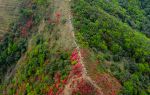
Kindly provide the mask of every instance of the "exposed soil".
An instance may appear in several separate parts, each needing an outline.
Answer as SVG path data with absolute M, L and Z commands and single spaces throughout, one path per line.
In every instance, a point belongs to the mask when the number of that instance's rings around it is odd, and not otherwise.
M 57 45 L 66 50 L 69 49 L 69 50 L 75 48 L 76 46 L 74 42 L 75 39 L 74 38 L 72 34 L 73 32 L 73 28 L 71 22 L 71 12 L 69 4 L 70 3 L 69 0 L 53 0 L 53 4 L 52 6 L 54 9 L 54 15 L 53 19 L 57 20 L 56 19 L 60 20 L 58 22 L 58 24 L 57 22 L 54 28 L 54 30 L 55 28 L 54 33 L 57 32 L 59 36 L 59 38 L 57 42 Z M 58 14 L 60 15 L 60 19 L 55 16 Z
M 59 36 L 57 41 L 55 45 L 65 50 L 71 50 L 75 49 L 78 51 L 79 59 L 80 63 L 81 63 L 83 68 L 82 72 L 82 76 L 78 78 L 77 76 L 76 78 L 74 77 L 70 78 L 67 84 L 66 84 L 63 93 L 64 91 L 64 95 L 72 95 L 72 88 L 70 88 L 70 85 L 75 81 L 79 81 L 83 79 L 87 81 L 89 83 L 95 88 L 98 93 L 97 95 L 117 95 L 115 94 L 109 93 L 113 90 L 115 90 L 116 93 L 120 88 L 120 85 L 118 81 L 112 76 L 108 74 L 103 74 L 96 71 L 97 63 L 91 60 L 90 59 L 90 51 L 86 50 L 85 51 L 83 50 L 86 54 L 83 55 L 82 50 L 76 42 L 75 33 L 74 35 L 74 30 L 72 22 L 72 17 L 71 10 L 70 6 L 71 0 L 52 0 L 52 8 L 54 8 L 54 11 L 52 19 L 54 20 L 59 19 L 54 27 L 53 34 L 54 35 L 57 33 Z M 45 25 L 45 21 L 43 19 L 39 26 L 38 32 L 41 33 L 44 29 Z M 107 83 L 113 83 L 111 87 L 108 87 Z M 59 14 L 60 18 L 57 18 L 57 14 Z M 21 61 L 26 57 L 24 55 L 24 58 L 19 61 Z M 103 80 L 104 77 L 107 80 Z M 0 4 L 2 1 L 3 0 L 0 0 Z M 29 40 L 29 45 L 31 44 Z M 10 75 L 9 77 L 6 79 L 9 79 Z M 13 74 L 15 71 L 14 69 Z M 18 62 L 18 63 L 19 64 L 20 62 Z M 97 81 L 98 80 L 100 81 Z
M 101 88 L 99 88 L 89 76 L 87 76 L 86 68 L 85 67 L 83 63 L 83 59 L 80 52 L 80 49 L 77 43 L 76 44 L 76 39 L 74 33 L 74 29 L 71 21 L 72 17 L 70 5 L 70 0 L 53 0 L 54 7 L 55 12 L 54 12 L 55 14 L 59 13 L 61 15 L 61 19 L 60 21 L 58 25 L 57 24 L 55 30 L 56 32 L 58 28 L 60 34 L 58 44 L 62 46 L 62 48 L 69 49 L 71 49 L 76 48 L 79 54 L 80 59 L 80 63 L 84 66 L 83 67 L 82 77 L 78 78 L 71 78 L 68 83 L 65 87 L 64 91 L 64 95 L 71 95 L 72 93 L 72 89 L 68 86 L 70 86 L 70 83 L 71 85 L 73 81 L 78 80 L 84 79 L 88 81 L 89 83 L 93 85 L 95 89 L 97 89 L 100 93 L 100 95 L 104 95 L 103 94 L 101 90 Z M 61 21 L 62 21 L 64 20 L 67 22 L 63 23 Z
M 121 85 L 117 79 L 110 74 L 103 72 L 98 71 L 98 68 L 97 68 L 99 64 L 103 64 L 101 63 L 94 61 L 96 60 L 91 59 L 93 54 L 88 50 L 86 49 L 82 49 L 83 60 L 85 65 L 85 67 L 87 70 L 87 75 L 90 76 L 91 79 L 101 88 L 103 93 L 105 94 L 103 95 L 117 95 L 117 94 L 120 90 L 121 89 Z M 104 64 L 106 63 L 102 63 Z
M 87 81 L 98 91 L 98 95 L 117 95 L 112 93 L 112 91 L 113 89 L 115 93 L 119 91 L 120 87 L 121 87 L 118 81 L 112 76 L 108 74 L 102 74 L 97 71 L 96 70 L 97 65 L 96 62 L 92 62 L 88 57 L 91 57 L 89 56 L 82 56 L 81 52 L 80 52 L 81 50 L 79 46 L 76 42 L 75 34 L 74 33 L 74 29 L 71 21 L 72 17 L 70 5 L 71 5 L 70 2 L 72 0 L 53 0 L 53 5 L 55 12 L 54 12 L 55 14 L 59 13 L 61 15 L 61 19 L 58 25 L 56 25 L 55 31 L 59 31 L 60 34 L 58 43 L 56 43 L 62 47 L 62 48 L 67 49 L 71 49 L 76 48 L 78 52 L 78 54 L 80 58 L 80 63 L 82 64 L 83 68 L 82 77 L 76 78 L 71 78 L 68 83 L 65 87 L 64 91 L 64 95 L 72 95 L 72 88 L 70 88 L 70 85 L 75 81 L 77 81 L 83 79 Z M 102 83 L 98 82 L 97 79 L 101 80 L 106 77 L 108 78 Z M 108 86 L 107 83 L 112 83 L 112 87 L 106 87 Z M 88 53 L 85 55 L 90 55 L 90 52 L 88 51 L 83 51 Z M 63 20 L 67 21 L 64 23 L 62 23 Z
M 9 24 L 15 20 L 18 16 L 17 17 L 18 13 L 18 10 L 17 9 L 19 5 L 19 2 L 21 1 L 15 0 L 0 0 L 0 39 L 3 35 L 3 34 L 7 32 L 9 27 Z

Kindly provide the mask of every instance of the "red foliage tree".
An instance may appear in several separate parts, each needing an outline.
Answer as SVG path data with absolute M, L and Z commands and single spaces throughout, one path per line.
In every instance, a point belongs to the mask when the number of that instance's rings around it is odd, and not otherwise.
M 74 50 L 71 55 L 70 60 L 72 61 L 76 61 L 78 64 L 80 61 L 80 59 L 77 49 L 74 49 Z
M 29 20 L 28 19 L 25 25 L 25 27 L 24 25 L 21 29 L 21 35 L 23 36 L 27 36 L 28 34 L 27 29 L 28 31 L 29 27 L 30 29 L 33 24 L 32 19 L 32 16 Z
M 79 63 L 75 64 L 72 68 L 72 71 L 71 71 L 73 75 L 79 75 L 79 77 L 82 73 L 83 69 L 83 67 L 81 63 Z
M 27 22 L 26 24 L 26 28 L 31 28 L 32 24 L 33 24 L 32 19 L 31 17 Z
M 84 81 L 83 79 L 79 81 L 76 88 L 73 89 L 72 94 L 75 95 L 78 93 L 80 93 L 82 95 L 86 95 L 93 94 L 93 93 L 95 90 L 93 86 L 85 80 Z
M 21 35 L 23 36 L 27 36 L 28 32 L 27 34 L 27 29 L 24 27 L 22 27 L 21 30 Z
M 54 95 L 53 89 L 51 87 L 48 93 L 48 95 Z
M 56 23 L 58 24 L 60 21 L 61 15 L 58 11 L 55 15 L 56 17 Z

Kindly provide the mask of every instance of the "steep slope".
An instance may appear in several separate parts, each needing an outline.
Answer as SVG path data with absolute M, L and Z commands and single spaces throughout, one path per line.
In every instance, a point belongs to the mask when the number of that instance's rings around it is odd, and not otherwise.
M 80 51 L 81 51 L 80 47 L 79 46 L 76 42 L 75 34 L 74 33 L 74 29 L 72 25 L 72 16 L 70 6 L 71 2 L 70 2 L 66 0 L 62 1 L 56 0 L 54 0 L 54 8 L 56 8 L 55 12 L 60 14 L 62 18 L 62 20 L 64 19 L 66 20 L 66 24 L 65 25 L 61 24 L 59 24 L 53 29 L 61 29 L 60 32 L 61 32 L 60 34 L 60 38 L 59 38 L 61 42 L 58 43 L 58 45 L 63 45 L 62 49 L 63 48 L 71 48 L 73 44 L 73 46 L 72 50 L 74 47 L 75 51 L 73 52 L 76 52 L 79 58 L 77 63 L 75 64 L 81 64 L 81 76 L 76 78 L 76 74 L 67 81 L 69 81 L 65 87 L 64 91 L 64 95 L 69 95 L 74 94 L 76 93 L 77 95 L 77 92 L 81 94 L 82 95 L 86 94 L 90 94 L 92 91 L 90 92 L 85 90 L 85 92 L 82 92 L 80 93 L 80 89 L 74 92 L 74 89 L 78 88 L 78 85 L 81 85 L 76 83 L 82 81 L 83 81 L 83 80 L 90 84 L 91 84 L 91 85 L 96 91 L 91 94 L 97 93 L 99 95 L 107 95 L 105 94 L 107 93 L 103 94 L 104 93 L 98 85 L 89 77 L 92 77 L 87 75 L 86 67 L 83 65 L 85 65 L 83 61 L 83 56 L 82 56 Z M 114 83 L 114 87 L 116 87 L 117 89 L 117 87 Z M 67 45 L 67 47 L 64 46 Z M 111 88 L 110 91 L 111 93 Z M 73 93 L 72 91 L 73 89 Z M 119 88 L 118 89 L 119 91 Z
M 72 16 L 70 6 L 71 2 L 66 0 L 62 1 L 56 0 L 54 0 L 49 3 L 47 8 L 44 10 L 43 15 L 40 22 L 34 28 L 38 29 L 36 33 L 37 34 L 31 35 L 31 37 L 27 40 L 27 44 L 26 51 L 21 57 L 15 66 L 6 74 L 5 81 L 3 81 L 4 85 L 2 86 L 3 90 L 3 94 L 26 94 L 24 93 L 33 94 L 46 94 L 53 95 L 54 93 L 68 95 L 80 93 L 81 94 L 93 94 L 104 95 L 101 89 L 87 74 L 87 73 L 80 50 L 79 46 L 77 45 L 73 27 L 72 24 Z M 23 32 L 23 36 L 26 36 L 26 32 Z M 27 4 L 32 3 L 28 1 Z M 44 85 L 46 86 L 41 87 L 39 86 Z M 81 87 L 86 89 L 82 90 Z M 39 7 L 41 11 L 42 7 Z M 71 60 L 67 59 L 69 59 L 71 55 Z M 78 83 L 82 82 L 82 85 Z M 34 27 L 32 26 L 31 30 Z M 58 77 L 56 76 L 60 76 L 60 78 Z M 47 80 L 50 79 L 49 81 Z
M 85 68 L 83 63 L 79 47 L 76 42 L 75 35 L 74 37 L 73 27 L 71 21 L 70 1 L 63 1 L 53 0 L 50 4 L 51 7 L 48 7 L 47 11 L 49 11 L 52 9 L 51 15 L 45 13 L 50 16 L 44 20 L 41 20 L 41 22 L 39 25 L 37 34 L 35 36 L 33 35 L 29 41 L 27 51 L 23 57 L 20 60 L 15 67 L 15 70 L 13 70 L 14 75 L 11 76 L 6 82 L 8 82 L 5 93 L 13 94 L 14 93 L 19 94 L 23 93 L 38 94 L 46 94 L 46 92 L 51 95 L 55 93 L 60 94 L 69 95 L 77 93 L 85 94 L 96 93 L 103 95 L 100 88 L 89 78 L 86 74 Z M 70 60 L 69 62 L 68 58 L 69 57 L 67 53 L 68 52 L 72 53 L 72 50 L 75 50 L 77 55 L 79 59 L 78 64 L 77 62 L 75 66 L 70 63 L 78 60 Z M 82 81 L 86 82 L 83 86 L 88 84 L 91 88 L 92 86 L 91 92 L 85 92 L 89 90 L 84 89 L 86 90 L 84 92 L 80 91 L 82 89 L 77 89 L 78 84 L 76 83 Z M 64 89 L 63 91 L 63 87 L 60 87 L 59 81 L 62 81 L 62 79 L 66 80 L 66 83 L 61 85 L 65 85 Z M 79 71 L 79 73 L 74 73 L 78 71 L 72 71 L 77 69 L 79 69 L 75 67 L 81 64 L 81 71 Z M 58 76 L 59 73 L 62 77 L 58 82 L 57 79 L 53 80 L 53 77 Z M 68 66 L 66 69 L 66 67 L 68 64 L 69 68 L 71 66 L 71 69 L 67 71 Z M 38 88 L 41 86 L 39 85 L 44 85 L 45 83 L 45 87 Z M 53 27 L 49 30 L 46 29 L 51 26 Z M 64 65 L 60 68 L 58 68 L 60 64 Z M 52 81 L 47 81 L 48 77 Z M 49 92 L 47 92 L 48 88 L 54 90 L 49 90 Z M 62 63 L 57 63 L 62 61 L 60 60 L 65 61 Z M 43 56 L 42 52 L 46 52 Z M 66 63 L 65 60 L 68 61 L 67 64 L 63 64 Z M 61 54 L 59 59 L 58 55 L 59 54 Z M 79 76 L 79 74 L 80 72 L 82 76 Z M 57 56 L 58 57 L 56 60 L 55 56 Z M 40 42 L 38 43 L 34 43 L 38 41 Z M 12 80 L 10 83 L 8 80 Z M 76 89 L 76 92 L 74 92 L 74 89 Z M 36 61 L 33 60 L 38 60 L 36 64 Z M 39 51 L 39 48 L 41 52 L 37 52 Z M 49 73 L 47 71 L 51 70 Z M 48 47 L 47 49 L 44 47 Z M 39 65 L 35 65 L 37 64 L 41 64 Z M 48 67 L 46 70 L 46 66 Z M 64 22 L 62 21 L 67 20 Z M 37 37 L 42 36 L 39 38 Z M 62 53 L 66 52 L 65 54 Z M 44 77 L 42 76 L 47 75 Z M 72 85 L 72 87 L 69 86 Z M 67 72 L 69 71 L 70 73 Z M 33 91 L 30 90 L 32 89 Z M 50 84 L 50 88 L 49 87 Z
M 1 82 L 0 89 L 3 95 L 119 95 L 149 95 L 149 74 L 150 70 L 149 66 L 150 54 L 150 40 L 148 37 L 149 34 L 145 33 L 142 29 L 140 29 L 142 23 L 141 20 L 145 16 L 142 9 L 139 8 L 139 4 L 140 0 L 136 0 L 139 2 L 129 2 L 128 7 L 121 3 L 122 0 L 22 0 L 22 8 L 20 8 L 20 13 L 19 18 L 12 26 L 9 31 L 4 37 L 0 43 L 0 76 Z M 136 10 L 132 9 L 129 5 L 133 3 L 137 6 Z M 140 14 L 135 15 L 140 18 L 134 18 L 132 12 L 137 14 L 137 9 Z M 143 34 L 138 31 L 142 30 Z M 132 22 L 135 22 L 135 27 Z M 131 19 L 131 22 L 127 21 Z
M 72 8 L 74 13 L 74 24 L 77 38 L 82 47 L 90 50 L 91 53 L 89 53 L 91 56 L 88 55 L 87 58 L 88 59 L 94 60 L 93 63 L 97 63 L 95 67 L 95 71 L 90 69 L 95 65 L 93 64 L 87 63 L 92 61 L 88 61 L 84 64 L 87 64 L 87 68 L 89 68 L 89 70 L 93 72 L 93 73 L 90 73 L 95 80 L 96 80 L 99 85 L 105 88 L 112 88 L 113 83 L 109 82 L 111 78 L 108 74 L 115 76 L 120 82 L 122 86 L 123 86 L 121 91 L 120 94 L 127 95 L 148 95 L 149 93 L 149 74 L 150 70 L 149 65 L 150 51 L 149 46 L 150 48 L 150 39 L 143 34 L 136 30 L 127 23 L 123 21 L 124 17 L 118 17 L 116 11 L 120 13 L 124 11 L 118 10 L 120 11 L 116 10 L 121 8 L 122 7 L 118 5 L 118 0 L 111 0 L 113 1 L 107 0 L 74 0 Z M 92 74 L 95 72 L 99 72 L 102 74 L 98 76 L 97 77 L 93 75 Z M 136 8 L 131 11 L 132 10 L 129 11 L 133 14 L 135 11 L 140 11 L 140 9 Z M 141 1 L 137 0 L 132 0 L 134 1 L 130 3 L 136 4 Z M 137 19 L 133 17 L 133 19 L 131 14 L 127 14 L 132 17 L 131 18 L 132 20 Z M 144 14 L 139 14 L 135 16 L 142 15 Z M 105 83 L 104 81 L 108 80 L 109 81 Z M 104 85 L 108 83 L 111 85 Z M 109 95 L 111 94 L 108 91 Z M 131 7 L 133 6 L 129 6 L 127 7 Z M 107 91 L 104 91 L 107 93 L 108 89 Z M 87 52 L 86 50 L 85 55 Z M 114 90 L 113 95 L 115 92 Z M 138 17 L 141 18 L 141 16 Z M 138 2 L 133 2 L 136 1 Z M 112 7 L 107 7 L 110 6 Z M 140 68 L 142 67 L 143 69 Z
M 26 0 L 27 1 L 22 1 L 21 8 L 19 8 L 20 14 L 18 20 L 13 23 L 9 29 L 9 32 L 5 34 L 2 40 L 1 39 L 0 48 L 0 66 L 1 64 L 0 73 L 0 84 L 3 81 L 4 77 L 3 77 L 4 75 L 10 67 L 10 73 L 11 71 L 11 66 L 13 70 L 13 68 L 19 59 L 23 56 L 27 49 L 28 44 L 27 43 L 32 34 L 36 32 L 33 32 L 37 30 L 36 27 L 38 26 L 41 19 L 40 14 L 42 17 L 44 11 L 42 12 L 40 12 L 43 7 L 44 9 L 43 2 L 34 1 Z M 34 3 L 35 4 L 37 4 L 33 6 L 30 5 Z

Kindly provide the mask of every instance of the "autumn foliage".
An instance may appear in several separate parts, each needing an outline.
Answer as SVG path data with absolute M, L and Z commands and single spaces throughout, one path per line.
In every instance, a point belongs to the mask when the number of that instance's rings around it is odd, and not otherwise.
M 62 95 L 63 94 L 64 86 L 67 84 L 68 80 L 73 79 L 80 78 L 82 75 L 83 67 L 81 63 L 80 62 L 80 57 L 79 57 L 77 49 L 74 49 L 74 50 L 71 55 L 70 58 L 71 61 L 76 61 L 77 63 L 73 65 L 72 64 L 71 70 L 69 74 L 65 79 L 61 80 L 61 76 L 60 73 L 56 73 L 54 79 L 55 79 L 55 83 L 53 85 L 49 90 L 48 95 Z M 75 85 L 77 81 L 71 81 L 73 82 L 72 85 Z M 78 90 L 75 91 L 77 91 L 83 87 L 78 86 Z M 57 89 L 56 93 L 55 91 L 54 93 L 54 89 Z M 71 84 L 70 87 L 71 89 Z M 83 86 L 82 84 L 81 86 Z
M 60 22 L 61 17 L 61 13 L 60 12 L 56 12 L 55 15 L 55 19 L 49 18 L 47 20 L 48 24 L 59 24 Z
M 28 34 L 28 32 L 27 32 L 31 27 L 33 25 L 32 18 L 32 16 L 29 20 L 28 19 L 25 25 L 26 26 L 22 26 L 21 31 L 21 35 L 23 36 L 27 36 Z

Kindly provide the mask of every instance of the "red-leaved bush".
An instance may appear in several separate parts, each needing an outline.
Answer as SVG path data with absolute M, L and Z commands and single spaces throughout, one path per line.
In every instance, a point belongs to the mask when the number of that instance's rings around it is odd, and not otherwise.
M 54 84 L 52 85 L 52 87 L 49 89 L 48 95 L 63 95 L 64 86 L 67 82 L 68 79 L 67 77 L 64 80 L 61 80 L 61 74 L 59 72 L 57 72 L 54 77 L 54 80 L 55 80 Z M 61 86 L 62 85 L 62 86 Z M 55 90 L 54 89 L 55 89 Z M 55 91 L 55 92 L 54 92 Z
M 21 30 L 21 35 L 23 36 L 27 36 L 28 32 L 27 34 L 27 29 L 24 27 L 22 27 Z
M 70 58 L 71 62 L 74 61 L 76 61 L 76 64 L 72 65 L 71 71 L 70 72 L 68 76 L 69 77 L 67 77 L 63 80 L 61 80 L 61 76 L 60 73 L 56 73 L 54 78 L 55 80 L 55 82 L 50 90 L 49 89 L 48 95 L 61 95 L 65 94 L 63 92 L 65 85 L 67 85 L 68 80 L 71 80 L 68 87 L 70 87 L 71 90 L 72 88 L 72 95 L 75 95 L 79 93 L 82 95 L 87 95 L 92 94 L 95 90 L 95 89 L 90 83 L 83 79 L 83 74 L 82 76 L 83 70 L 83 66 L 80 61 L 80 57 L 77 49 L 74 49 L 74 50 L 71 55 Z M 54 88 L 56 92 L 54 94 Z M 56 90 L 57 88 L 57 92 Z
M 27 22 L 26 24 L 26 28 L 31 28 L 32 24 L 33 24 L 32 19 L 31 17 Z
M 48 94 L 49 95 L 54 95 L 53 90 L 54 89 L 50 88 Z
M 77 61 L 75 62 L 80 63 L 79 60 L 80 62 L 80 57 L 79 57 L 77 49 L 74 49 L 74 50 L 71 55 L 70 59 L 72 60 L 70 61 Z
M 28 19 L 25 25 L 25 27 L 24 25 L 21 29 L 21 35 L 23 36 L 27 36 L 28 34 L 28 32 L 27 32 L 30 27 L 31 29 L 32 24 L 33 25 L 32 16 L 29 20 Z
M 60 21 L 61 14 L 58 12 L 54 15 L 56 15 L 56 23 L 58 24 Z
M 95 93 L 95 90 L 93 86 L 85 80 L 83 79 L 82 78 L 79 82 L 78 81 L 76 85 L 78 85 L 73 89 L 72 94 L 75 95 L 78 93 L 80 93 L 82 95 L 89 95 L 90 93 L 90 95 Z
M 83 67 L 81 63 L 79 63 L 75 64 L 72 68 L 72 71 L 70 72 L 74 75 L 77 75 L 79 77 L 82 75 Z

